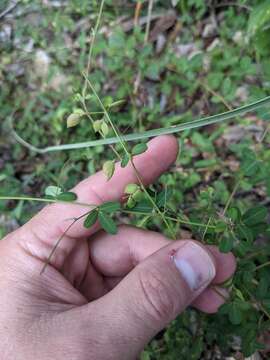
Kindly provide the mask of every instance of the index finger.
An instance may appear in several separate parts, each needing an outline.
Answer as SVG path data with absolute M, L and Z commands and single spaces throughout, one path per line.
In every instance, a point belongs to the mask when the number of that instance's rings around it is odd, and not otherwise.
M 137 177 L 131 164 L 122 169 L 118 162 L 113 176 L 108 182 L 106 176 L 101 171 L 79 183 L 72 191 L 76 193 L 78 198 L 78 202 L 93 204 L 98 205 L 104 202 L 120 200 L 123 195 L 125 186 L 130 183 L 138 183 Z M 169 166 L 175 161 L 178 151 L 178 141 L 172 136 L 165 135 L 156 138 L 148 142 L 148 150 L 142 154 L 134 157 L 134 164 L 144 184 L 147 185 L 151 183 L 170 167 Z M 78 218 L 90 209 L 79 205 L 58 203 L 47 206 L 26 225 L 35 228 L 38 233 L 39 238 L 41 237 L 48 245 L 52 245 L 57 237 L 61 236 L 71 223 L 73 218 Z M 97 225 L 90 229 L 85 229 L 80 222 L 76 222 L 68 232 L 68 236 L 76 238 L 87 236 L 97 230 Z

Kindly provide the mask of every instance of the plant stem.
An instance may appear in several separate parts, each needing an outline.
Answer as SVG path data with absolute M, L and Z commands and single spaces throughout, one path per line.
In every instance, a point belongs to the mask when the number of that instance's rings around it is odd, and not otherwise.
M 192 222 L 188 221 L 177 218 L 174 218 L 169 216 L 165 216 L 167 220 L 174 221 L 172 222 L 177 222 L 188 225 L 193 226 L 206 227 L 211 228 L 215 228 L 215 226 L 200 223 Z M 123 213 L 138 215 L 142 215 L 146 216 L 148 215 L 152 217 L 159 216 L 161 215 L 153 213 L 151 214 L 147 212 L 143 212 L 128 210 L 122 210 Z
M 86 77 L 88 77 L 90 72 L 92 56 L 93 49 L 96 37 L 97 32 L 99 27 L 102 14 L 105 1 L 106 0 L 101 0 L 98 16 L 93 33 L 93 37 L 90 46 L 88 56 L 87 66 L 86 71 Z M 82 93 L 83 98 L 85 99 L 86 92 L 87 88 L 87 84 L 85 80 L 83 88 Z
M 270 266 L 270 261 L 269 261 L 265 263 L 257 266 L 254 270 L 255 271 L 257 271 L 265 267 Z
M 145 34 L 144 43 L 146 44 L 148 42 L 150 29 L 151 19 L 153 7 L 154 0 L 149 0 L 148 10 L 147 17 L 146 29 Z
M 67 228 L 59 238 L 56 242 L 52 249 L 50 253 L 41 270 L 40 274 L 41 276 L 44 272 L 48 264 L 49 264 L 52 257 L 60 243 L 63 239 L 67 233 L 75 223 L 90 213 L 93 210 L 91 210 L 74 219 L 73 221 Z

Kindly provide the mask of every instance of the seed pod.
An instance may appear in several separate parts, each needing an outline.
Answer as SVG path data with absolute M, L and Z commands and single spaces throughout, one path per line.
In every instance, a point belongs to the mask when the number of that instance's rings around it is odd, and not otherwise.
M 109 132 L 109 128 L 106 122 L 104 121 L 102 121 L 101 128 L 101 130 L 105 138 L 107 136 Z
M 107 161 L 103 164 L 103 171 L 107 178 L 108 181 L 113 175 L 115 170 L 115 165 L 114 161 L 109 161 L 111 160 Z
M 143 195 L 143 193 L 141 189 L 138 189 L 132 196 L 133 199 L 137 202 L 138 202 L 142 199 Z
M 96 133 L 100 131 L 101 129 L 101 127 L 103 120 L 96 120 L 95 122 L 94 120 L 93 126 L 94 130 Z
M 74 127 L 78 125 L 80 121 L 81 115 L 77 113 L 73 113 L 69 115 L 67 119 L 67 128 Z
M 125 194 L 134 194 L 139 188 L 139 186 L 137 184 L 131 183 L 129 184 L 125 187 L 124 193 L 125 191 Z

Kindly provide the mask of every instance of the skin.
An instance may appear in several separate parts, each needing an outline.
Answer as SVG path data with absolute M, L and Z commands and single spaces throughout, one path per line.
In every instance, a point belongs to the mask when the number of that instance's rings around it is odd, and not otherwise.
M 232 254 L 221 254 L 216 247 L 202 247 L 211 257 L 216 267 L 216 275 L 211 284 L 200 292 L 192 293 L 171 260 L 171 254 L 191 240 L 170 241 L 161 234 L 128 226 L 120 226 L 117 235 L 113 236 L 100 231 L 97 223 L 90 229 L 84 229 L 81 222 L 76 223 L 61 242 L 45 272 L 40 276 L 40 270 L 47 259 L 56 241 L 70 223 L 71 219 L 84 213 L 88 210 L 71 204 L 53 204 L 46 207 L 26 224 L 1 240 L 0 245 L 0 348 L 1 358 L 5 360 L 90 359 L 135 359 L 151 338 L 190 304 L 203 312 L 214 313 L 222 303 L 226 294 L 223 289 L 219 289 L 223 296 L 219 296 L 213 288 L 233 275 L 235 268 L 235 260 Z M 136 177 L 130 165 L 123 169 L 117 165 L 115 174 L 110 181 L 106 181 L 104 175 L 100 172 L 81 182 L 73 190 L 78 196 L 78 201 L 93 204 L 122 199 L 126 184 L 136 182 Z M 163 136 L 150 141 L 147 152 L 136 157 L 135 164 L 146 186 L 158 178 L 176 159 L 178 148 L 176 139 L 171 136 Z

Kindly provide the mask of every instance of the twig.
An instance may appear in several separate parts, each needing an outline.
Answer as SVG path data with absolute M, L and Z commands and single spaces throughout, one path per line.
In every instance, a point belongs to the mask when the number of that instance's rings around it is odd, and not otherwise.
M 138 1 L 136 5 L 134 17 L 134 25 L 135 27 L 138 26 L 138 21 L 142 6 L 142 2 L 140 1 Z
M 101 17 L 103 10 L 105 0 L 102 0 L 101 3 L 99 11 L 98 16 L 94 30 L 92 36 L 93 36 L 89 50 L 88 57 L 86 72 L 86 76 L 83 88 L 82 94 L 85 99 L 86 88 L 87 90 L 87 84 L 86 79 L 89 75 L 91 66 L 92 54 L 96 36 L 100 23 Z
M 145 35 L 145 40 L 144 38 L 145 45 L 148 41 L 150 29 L 151 19 L 153 7 L 154 0 L 149 0 L 148 10 L 147 19 Z

